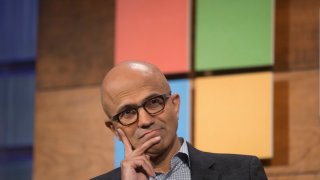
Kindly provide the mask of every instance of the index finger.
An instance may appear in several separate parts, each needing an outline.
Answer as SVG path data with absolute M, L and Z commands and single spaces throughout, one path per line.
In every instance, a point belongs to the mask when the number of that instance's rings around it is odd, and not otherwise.
M 141 155 L 142 154 L 148 149 L 155 144 L 157 144 L 161 139 L 161 137 L 159 136 L 155 136 L 157 137 L 154 137 L 150 139 L 144 143 L 133 152 L 134 153 L 138 155 Z
M 124 151 L 125 157 L 133 151 L 132 148 L 131 144 L 128 139 L 124 132 L 123 133 L 122 129 L 118 128 L 117 131 L 122 142 L 123 142 L 124 146 Z

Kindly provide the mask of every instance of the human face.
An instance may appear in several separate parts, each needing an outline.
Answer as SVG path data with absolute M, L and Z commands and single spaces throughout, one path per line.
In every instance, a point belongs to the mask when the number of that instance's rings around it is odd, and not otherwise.
M 125 126 L 118 122 L 113 121 L 112 123 L 114 131 L 119 128 L 123 130 L 129 140 L 134 150 L 150 139 L 157 136 L 161 136 L 161 141 L 157 144 L 151 147 L 146 153 L 152 156 L 156 156 L 167 150 L 172 147 L 177 137 L 176 132 L 178 124 L 178 115 L 180 103 L 180 98 L 178 94 L 172 94 L 167 100 L 164 109 L 158 113 L 154 115 L 147 113 L 144 108 L 138 108 L 138 119 L 135 123 Z M 122 107 L 137 106 L 143 104 L 147 100 L 153 97 L 161 95 L 167 93 L 165 90 L 161 89 L 160 90 L 151 85 L 149 86 L 147 85 L 142 88 L 138 88 L 124 91 L 122 91 L 115 96 L 113 103 L 109 105 L 110 109 L 110 114 L 114 115 L 126 109 Z

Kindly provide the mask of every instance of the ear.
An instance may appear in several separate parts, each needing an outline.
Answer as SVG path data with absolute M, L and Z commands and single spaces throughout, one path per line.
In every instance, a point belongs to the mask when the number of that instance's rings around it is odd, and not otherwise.
M 179 94 L 176 94 L 172 95 L 172 100 L 173 108 L 175 112 L 177 115 L 178 116 L 180 109 L 180 95 Z
M 106 127 L 108 127 L 119 140 L 120 138 L 120 137 L 117 130 L 116 130 L 115 126 L 112 121 L 106 120 L 105 123 Z

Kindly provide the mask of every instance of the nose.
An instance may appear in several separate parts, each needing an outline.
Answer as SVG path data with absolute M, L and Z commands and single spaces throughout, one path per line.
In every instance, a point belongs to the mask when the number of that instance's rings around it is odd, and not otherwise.
M 146 111 L 144 108 L 139 108 L 138 111 L 138 126 L 141 128 L 146 128 L 151 126 L 154 122 L 154 118 L 147 112 Z

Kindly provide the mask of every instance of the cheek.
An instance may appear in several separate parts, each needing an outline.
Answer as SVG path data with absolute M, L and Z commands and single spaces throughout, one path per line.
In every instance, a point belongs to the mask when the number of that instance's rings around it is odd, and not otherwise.
M 166 127 L 167 131 L 167 132 L 170 137 L 175 135 L 177 131 L 178 124 L 178 120 L 176 115 L 173 113 L 171 113 L 171 114 L 163 118 L 165 119 L 162 120 L 163 125 Z
M 172 131 L 172 133 L 176 133 L 177 131 L 178 126 L 178 122 L 176 121 L 174 121 L 170 123 L 170 131 Z
M 176 128 L 178 123 L 178 114 L 173 111 L 167 116 L 169 117 L 167 117 L 169 122 L 166 123 L 172 127 L 172 128 Z
M 122 129 L 125 133 L 129 141 L 133 147 L 137 147 L 137 143 L 138 143 L 135 133 L 136 135 L 136 128 L 132 127 L 128 128 L 130 127 L 124 127 L 126 128 L 122 128 Z

